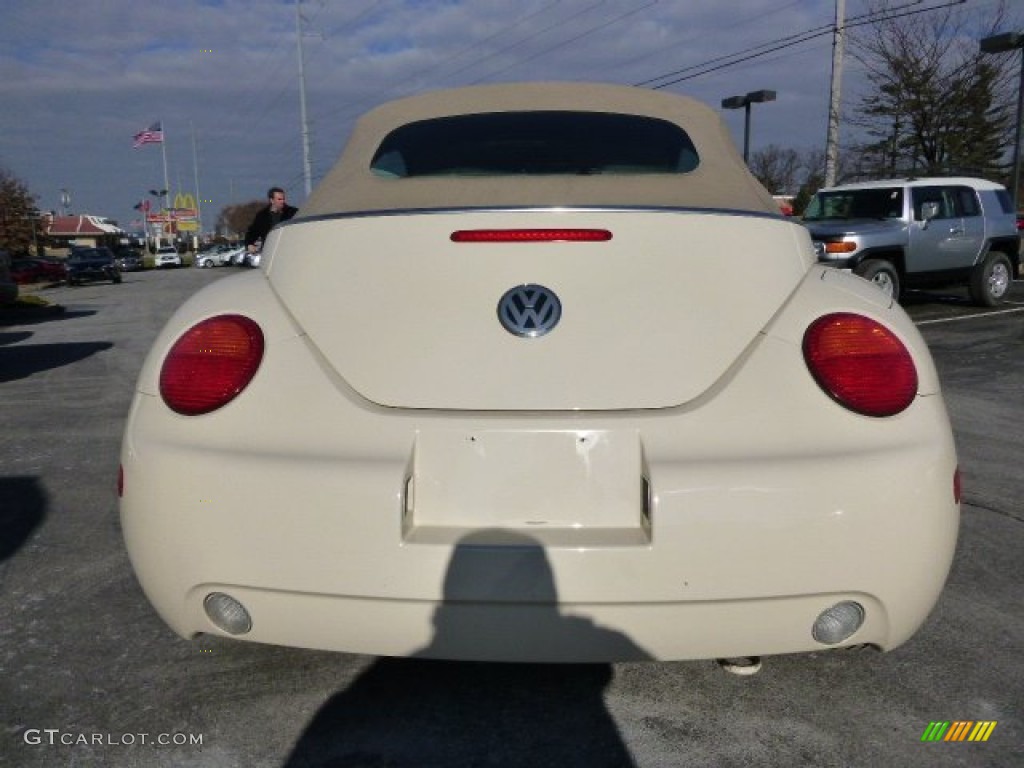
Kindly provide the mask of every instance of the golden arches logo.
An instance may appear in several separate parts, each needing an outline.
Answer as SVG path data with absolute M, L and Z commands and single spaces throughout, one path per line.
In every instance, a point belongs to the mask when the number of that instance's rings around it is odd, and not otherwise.
M 178 229 L 182 231 L 192 231 L 198 228 L 198 208 L 194 196 L 188 193 L 176 193 L 174 200 L 174 206 L 171 210 L 171 214 L 174 221 L 177 222 Z
M 178 193 L 175 195 L 173 209 L 184 209 L 193 210 L 197 208 L 194 196 L 189 193 Z

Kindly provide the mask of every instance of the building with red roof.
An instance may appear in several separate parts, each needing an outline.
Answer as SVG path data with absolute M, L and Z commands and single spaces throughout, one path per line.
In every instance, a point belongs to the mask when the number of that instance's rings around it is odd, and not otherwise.
M 104 245 L 110 247 L 115 247 L 125 235 L 124 231 L 114 223 L 104 217 L 82 214 L 67 216 L 54 216 L 48 220 L 45 233 L 53 245 L 59 247 Z

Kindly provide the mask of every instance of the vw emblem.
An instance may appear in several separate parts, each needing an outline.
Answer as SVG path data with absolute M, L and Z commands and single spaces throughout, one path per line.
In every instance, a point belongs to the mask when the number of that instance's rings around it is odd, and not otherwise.
M 544 286 L 532 284 L 515 287 L 506 292 L 499 301 L 497 311 L 500 322 L 505 329 L 516 336 L 533 338 L 545 335 L 558 324 L 561 314 L 561 304 L 555 293 Z

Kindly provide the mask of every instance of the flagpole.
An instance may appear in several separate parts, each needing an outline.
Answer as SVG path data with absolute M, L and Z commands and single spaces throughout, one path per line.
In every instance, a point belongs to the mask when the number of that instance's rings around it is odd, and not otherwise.
M 169 201 L 169 185 L 168 166 L 166 149 L 167 141 L 167 129 L 162 119 L 160 123 L 161 129 L 161 134 L 162 138 L 161 145 L 163 161 L 164 179 L 164 208 L 165 212 L 169 212 L 170 208 Z
M 200 192 L 196 137 L 194 123 L 190 120 L 190 125 L 192 134 L 193 156 L 195 191 L 196 207 L 196 215 L 198 228 L 197 235 L 202 236 L 202 206 Z

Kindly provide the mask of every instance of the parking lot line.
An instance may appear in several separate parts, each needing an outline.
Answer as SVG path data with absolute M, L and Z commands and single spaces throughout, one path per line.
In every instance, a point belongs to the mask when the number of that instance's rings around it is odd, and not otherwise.
M 999 310 L 988 312 L 980 312 L 968 315 L 917 321 L 916 325 L 920 326 L 934 324 L 970 320 L 990 317 L 996 315 L 1000 315 L 1018 313 L 1024 312 L 1024 304 L 1017 302 L 1006 302 L 1017 305 L 1017 308 Z

